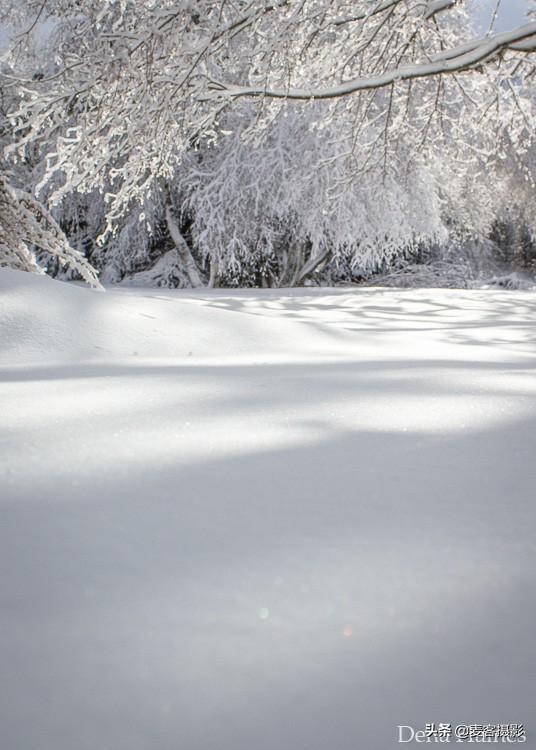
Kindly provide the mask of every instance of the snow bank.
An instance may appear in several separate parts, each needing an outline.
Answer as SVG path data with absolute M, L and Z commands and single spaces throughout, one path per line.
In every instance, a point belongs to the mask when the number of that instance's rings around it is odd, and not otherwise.
M 525 722 L 531 748 L 536 733 L 533 715 L 535 585 L 534 515 L 536 408 L 535 292 L 371 289 L 236 291 L 113 290 L 103 293 L 15 272 L 0 271 L 0 482 L 1 486 L 0 565 L 3 572 L 0 656 L 6 689 L 0 710 L 1 747 L 29 750 L 164 750 L 395 749 L 399 723 L 422 728 L 426 722 Z
M 162 293 L 158 290 L 143 290 L 138 294 L 132 294 L 127 290 L 109 290 L 105 295 L 87 288 L 54 281 L 47 277 L 0 269 L 0 316 L 3 321 L 0 360 L 4 365 L 9 363 L 93 361 L 112 358 L 159 357 L 181 360 L 193 356 L 212 359 L 229 355 L 237 357 L 262 353 L 267 344 L 270 350 L 278 348 L 283 352 L 293 350 L 284 344 L 284 327 L 274 321 L 268 326 L 260 318 L 253 326 L 248 316 L 241 316 L 231 326 L 219 310 L 184 296 Z
M 345 349 L 318 330 L 305 330 L 296 324 L 293 312 L 280 316 L 276 314 L 285 301 L 300 297 L 300 292 L 268 292 L 261 296 L 265 303 L 260 310 L 258 305 L 259 293 L 213 291 L 194 295 L 187 291 L 177 290 L 111 288 L 104 294 L 86 287 L 55 281 L 47 277 L 0 268 L 0 318 L 2 322 L 0 345 L 0 363 L 6 365 L 21 363 L 93 362 L 112 359 L 137 363 L 144 358 L 191 362 L 191 358 L 221 362 L 230 360 L 247 362 L 270 359 L 293 359 L 300 355 L 324 357 L 345 355 Z M 314 293 L 310 291 L 305 297 L 311 298 Z

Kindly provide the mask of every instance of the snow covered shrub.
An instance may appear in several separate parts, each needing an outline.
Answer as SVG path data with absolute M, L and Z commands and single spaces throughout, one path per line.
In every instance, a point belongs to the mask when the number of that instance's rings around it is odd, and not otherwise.
M 320 104 L 303 109 L 294 104 L 280 110 L 265 128 L 261 139 L 256 138 L 253 130 L 257 111 L 250 105 L 236 106 L 222 124 L 222 134 L 216 143 L 203 143 L 185 155 L 179 171 L 177 201 L 191 218 L 190 235 L 195 254 L 216 268 L 220 283 L 255 283 L 259 285 L 297 285 L 332 259 L 344 260 L 358 273 L 368 272 L 390 261 L 418 243 L 441 241 L 446 235 L 434 176 L 424 164 L 417 162 L 410 167 L 399 167 L 396 162 L 360 172 L 360 160 L 367 157 L 357 141 L 355 158 L 350 158 L 348 152 L 352 145 L 350 134 L 342 135 L 336 124 L 326 123 L 325 105 Z
M 512 273 L 492 278 L 488 280 L 486 286 L 493 288 L 512 289 L 516 290 L 531 289 L 536 288 L 536 279 L 514 272 Z

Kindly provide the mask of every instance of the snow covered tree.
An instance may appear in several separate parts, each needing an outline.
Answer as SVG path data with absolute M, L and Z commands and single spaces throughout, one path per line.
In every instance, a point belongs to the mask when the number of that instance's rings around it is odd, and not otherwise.
M 18 170 L 9 169 L 7 163 L 0 157 L 0 266 L 6 266 L 21 270 L 43 273 L 43 269 L 36 256 L 41 253 L 57 263 L 59 267 L 67 267 L 92 286 L 101 287 L 96 273 L 84 255 L 71 247 L 64 233 L 49 211 L 30 192 L 15 187 L 12 181 L 21 184 L 30 181 L 31 165 L 28 160 L 18 164 Z M 0 73 L 0 148 L 11 142 L 12 130 L 7 115 L 10 109 L 18 99 L 19 93 L 8 71 L 5 67 Z
M 16 66 L 22 100 L 13 115 L 17 139 L 11 155 L 22 159 L 28 146 L 44 155 L 37 190 L 64 213 L 74 213 L 89 195 L 103 250 L 100 258 L 111 280 L 137 271 L 127 260 L 129 244 L 148 261 L 156 261 L 155 277 L 164 284 L 168 273 L 178 284 L 235 283 L 296 284 L 328 261 L 349 263 L 353 269 L 369 270 L 416 245 L 444 238 L 449 213 L 460 231 L 489 231 L 492 221 L 491 184 L 501 178 L 501 146 L 507 138 L 514 152 L 530 149 L 534 122 L 529 80 L 534 73 L 535 23 L 529 23 L 511 32 L 474 37 L 464 3 L 451 0 L 295 0 L 212 2 L 201 0 L 70 2 L 13 2 L 12 15 L 26 33 L 18 37 L 19 47 L 41 26 L 48 30 L 40 45 L 40 67 L 36 70 L 36 57 L 20 55 Z M 151 257 L 152 239 L 159 231 L 165 238 L 166 261 Z

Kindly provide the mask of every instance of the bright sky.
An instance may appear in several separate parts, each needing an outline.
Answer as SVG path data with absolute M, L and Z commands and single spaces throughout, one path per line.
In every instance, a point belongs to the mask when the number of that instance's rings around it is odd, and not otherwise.
M 527 11 L 531 5 L 530 0 L 501 0 L 495 28 L 499 31 L 511 28 L 523 22 Z M 474 8 L 480 23 L 484 30 L 488 28 L 489 20 L 497 3 L 497 0 L 472 0 L 472 5 Z
M 527 11 L 530 7 L 536 10 L 536 0 L 501 0 L 495 27 L 497 31 L 506 30 L 520 24 L 524 21 Z M 490 18 L 497 3 L 497 0 L 466 0 L 469 6 L 473 9 L 481 30 L 486 31 L 488 27 Z M 7 46 L 8 30 L 0 28 L 0 52 Z

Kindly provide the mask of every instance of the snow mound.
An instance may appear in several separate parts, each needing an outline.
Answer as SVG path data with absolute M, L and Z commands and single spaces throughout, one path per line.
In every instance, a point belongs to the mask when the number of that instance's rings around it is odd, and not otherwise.
M 294 322 L 289 318 L 283 321 L 276 318 L 250 315 L 247 308 L 227 302 L 225 293 L 207 297 L 201 293 L 197 299 L 187 293 L 173 290 L 146 289 L 136 293 L 129 289 L 111 288 L 104 294 L 86 287 L 53 280 L 49 277 L 0 268 L 0 318 L 2 325 L 0 336 L 0 365 L 37 362 L 91 361 L 132 358 L 161 358 L 181 361 L 195 359 L 226 360 L 230 358 L 249 361 L 269 357 L 293 357 L 297 351 L 322 353 L 322 345 L 316 336 L 296 336 Z M 327 351 L 334 348 L 327 342 Z

